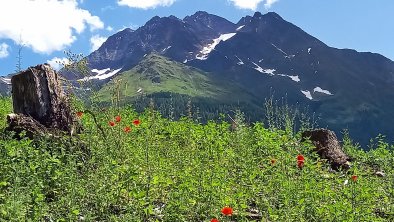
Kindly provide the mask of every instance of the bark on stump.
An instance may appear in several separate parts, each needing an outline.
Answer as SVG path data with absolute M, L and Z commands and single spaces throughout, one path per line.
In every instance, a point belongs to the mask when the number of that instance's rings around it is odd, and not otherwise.
M 332 168 L 336 170 L 341 169 L 339 168 L 346 169 L 350 169 L 350 162 L 349 164 L 350 158 L 343 151 L 337 138 L 334 132 L 326 129 L 317 129 L 310 131 L 306 131 L 302 133 L 302 141 L 311 140 L 312 144 L 316 147 L 315 150 L 322 159 L 327 159 L 330 163 Z
M 12 77 L 11 81 L 12 85 L 12 89 L 13 109 L 14 113 L 7 116 L 8 125 L 7 130 L 14 131 L 19 134 L 24 129 L 27 133 L 27 137 L 32 137 L 37 134 L 40 135 L 50 132 L 55 132 L 64 131 L 72 134 L 77 123 L 76 118 L 72 113 L 68 100 L 63 91 L 61 83 L 57 73 L 48 64 L 44 64 L 28 68 L 28 69 Z

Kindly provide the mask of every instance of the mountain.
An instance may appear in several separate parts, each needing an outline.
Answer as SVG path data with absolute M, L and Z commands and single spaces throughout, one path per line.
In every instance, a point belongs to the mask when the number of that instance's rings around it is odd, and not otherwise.
M 203 12 L 198 12 L 191 16 L 187 16 L 182 21 L 174 16 L 165 17 L 161 18 L 156 16 L 151 19 L 143 26 L 136 30 L 132 30 L 127 28 L 109 37 L 102 46 L 87 57 L 92 70 L 116 70 L 120 69 L 123 71 L 129 70 L 133 67 L 147 55 L 154 52 L 164 55 L 177 61 L 184 62 L 189 59 L 193 59 L 200 53 L 200 49 L 210 42 L 210 40 L 223 33 L 227 33 L 235 29 L 236 25 L 220 17 Z M 76 79 L 81 77 L 67 72 L 65 75 L 68 79 Z M 98 79 L 100 73 L 96 72 L 96 79 Z
M 153 53 L 144 57 L 135 67 L 116 76 L 99 90 L 96 98 L 104 105 L 109 104 L 119 97 L 122 105 L 132 103 L 134 108 L 141 111 L 149 105 L 150 99 L 146 98 L 152 98 L 157 109 L 161 111 L 164 115 L 176 117 L 186 116 L 189 108 L 186 106 L 191 102 L 194 107 L 199 109 L 201 113 L 195 113 L 196 117 L 204 120 L 216 118 L 221 114 L 228 114 L 241 107 L 251 116 L 257 119 L 254 112 L 257 110 L 262 113 L 261 107 L 254 105 L 257 98 L 252 95 L 247 93 L 239 86 L 237 82 L 227 79 L 221 77 L 175 61 L 166 57 Z M 241 101 L 236 104 L 233 101 Z
M 226 102 L 232 102 L 228 95 L 236 94 L 239 100 L 248 101 L 252 99 L 252 95 L 245 94 L 241 88 L 235 83 L 195 68 L 172 60 L 166 57 L 152 53 L 146 56 L 135 66 L 130 70 L 123 72 L 115 77 L 113 80 L 103 86 L 99 92 L 100 101 L 111 101 L 111 96 L 116 88 L 116 84 L 120 84 L 121 92 L 126 101 L 130 98 L 139 96 L 141 94 L 149 94 L 161 92 L 168 92 L 186 95 L 193 97 L 211 98 Z
M 15 74 L 8 74 L 10 75 L 0 77 L 0 95 L 3 96 L 9 96 L 11 92 L 11 77 Z
M 118 78 L 122 78 L 126 83 L 122 89 L 125 93 L 125 98 L 131 101 L 137 97 L 136 91 L 141 87 L 147 96 L 171 93 L 200 99 L 200 105 L 209 100 L 209 104 L 240 104 L 245 101 L 243 108 L 251 113 L 258 113 L 253 120 L 257 120 L 265 115 L 257 107 L 262 107 L 265 99 L 270 97 L 283 98 L 291 105 L 306 107 L 320 117 L 320 126 L 333 129 L 338 133 L 347 128 L 353 138 L 365 145 L 371 137 L 375 137 L 380 133 L 385 134 L 389 140 L 394 141 L 394 116 L 390 114 L 394 106 L 394 62 L 378 54 L 347 49 L 339 49 L 329 46 L 273 12 L 262 14 L 257 12 L 252 16 L 244 16 L 236 24 L 218 16 L 199 11 L 193 15 L 180 19 L 174 16 L 164 17 L 154 17 L 137 30 L 126 29 L 110 36 L 102 46 L 87 57 L 91 74 L 87 77 L 64 73 L 69 80 L 94 80 L 100 90 L 103 101 L 108 101 L 111 87 Z M 193 78 L 199 83 L 194 85 Z

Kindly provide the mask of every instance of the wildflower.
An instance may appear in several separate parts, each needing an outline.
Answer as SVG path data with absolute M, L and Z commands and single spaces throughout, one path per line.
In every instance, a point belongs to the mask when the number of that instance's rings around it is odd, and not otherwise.
M 353 174 L 351 178 L 353 182 L 356 182 L 358 178 L 358 176 L 354 175 Z
M 77 113 L 76 111 L 76 115 L 80 118 L 83 116 L 83 112 L 82 111 L 78 111 Z
M 233 209 L 230 207 L 223 207 L 221 211 L 223 215 L 227 216 L 231 216 L 233 213 Z
M 131 127 L 130 126 L 126 126 L 124 129 L 124 132 L 127 133 L 131 131 Z
M 133 120 L 133 124 L 136 126 L 137 126 L 142 122 L 138 119 L 134 119 L 136 120 Z
M 121 117 L 119 115 L 115 117 L 115 120 L 117 123 L 121 121 Z
M 109 126 L 113 127 L 114 125 L 115 127 L 115 122 L 111 121 L 109 122 Z
M 298 168 L 301 169 L 303 168 L 304 164 L 304 162 L 302 161 L 298 161 L 297 164 Z
M 345 187 L 348 183 L 348 180 L 345 180 L 344 183 Z
M 273 166 L 276 162 L 276 159 L 271 159 L 271 163 Z
M 209 221 L 211 222 L 219 222 L 219 220 L 215 218 L 214 218 Z
M 305 161 L 305 159 L 303 155 L 299 154 L 297 157 L 297 165 L 299 169 L 302 169 L 304 165 Z
M 304 162 L 305 160 L 304 156 L 300 154 L 297 156 L 297 160 L 300 162 Z

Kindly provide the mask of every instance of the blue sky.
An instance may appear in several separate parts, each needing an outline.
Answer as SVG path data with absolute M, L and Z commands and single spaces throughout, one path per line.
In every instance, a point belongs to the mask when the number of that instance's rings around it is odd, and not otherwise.
M 18 51 L 18 44 L 22 43 L 22 69 L 38 64 L 46 62 L 56 65 L 55 60 L 61 60 L 65 58 L 64 50 L 69 50 L 87 55 L 100 45 L 109 36 L 126 27 L 137 29 L 155 15 L 162 16 L 174 15 L 181 19 L 200 10 L 223 17 L 235 23 L 242 17 L 246 15 L 252 15 L 256 10 L 264 13 L 271 11 L 278 13 L 286 20 L 298 26 L 308 33 L 316 37 L 330 46 L 338 48 L 346 48 L 379 53 L 394 61 L 394 0 L 369 1 L 363 0 L 99 0 L 1 0 L 0 11 L 0 76 L 14 72 L 17 61 Z

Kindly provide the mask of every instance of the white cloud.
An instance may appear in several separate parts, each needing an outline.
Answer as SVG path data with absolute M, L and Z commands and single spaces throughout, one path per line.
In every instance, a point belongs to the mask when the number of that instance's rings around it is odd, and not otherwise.
M 235 6 L 239 8 L 244 9 L 256 10 L 258 6 L 261 2 L 264 2 L 264 5 L 266 9 L 270 8 L 272 5 L 273 4 L 279 0 L 227 0 L 231 2 L 235 5 Z
M 9 55 L 9 51 L 8 50 L 9 46 L 5 43 L 1 43 L 3 44 L 0 44 L 0 58 L 5 58 Z
M 131 7 L 132 8 L 137 8 L 144 9 L 155 8 L 158 6 L 169 6 L 173 4 L 176 0 L 118 0 L 118 5 Z
M 97 35 L 95 35 L 90 38 L 91 50 L 92 52 L 98 49 L 107 39 L 108 38 Z
M 107 26 L 106 29 L 107 31 L 112 32 L 113 31 L 113 27 L 109 26 Z
M 76 34 L 81 34 L 87 26 L 92 30 L 105 28 L 99 17 L 91 15 L 89 11 L 79 8 L 77 0 L 65 0 L 61 1 L 55 0 L 3 0 L 0 10 L 0 38 L 11 39 L 18 43 L 22 38 L 25 45 L 31 48 L 36 52 L 43 53 L 50 53 L 54 51 L 61 50 L 70 45 L 77 39 Z
M 66 58 L 62 58 L 54 57 L 53 59 L 49 60 L 47 60 L 47 63 L 50 64 L 53 69 L 58 70 L 63 67 L 63 65 L 70 63 L 68 62 L 70 61 Z
M 266 9 L 269 9 L 272 5 L 273 4 L 278 1 L 280 0 L 266 0 L 266 3 L 264 5 Z

